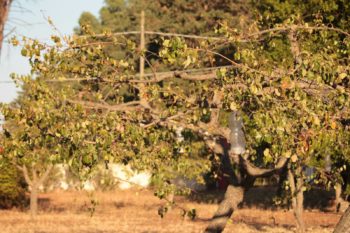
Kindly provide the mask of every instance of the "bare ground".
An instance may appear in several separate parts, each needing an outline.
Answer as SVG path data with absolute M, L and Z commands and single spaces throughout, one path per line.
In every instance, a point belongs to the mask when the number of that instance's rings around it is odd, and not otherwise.
M 40 204 L 41 212 L 35 219 L 31 219 L 28 213 L 17 210 L 0 210 L 0 233 L 115 233 L 132 232 L 141 233 L 202 232 L 211 217 L 217 208 L 216 204 L 199 203 L 194 201 L 189 201 L 183 198 L 177 198 L 179 205 L 188 209 L 196 208 L 198 217 L 194 221 L 181 217 L 181 211 L 177 207 L 170 210 L 162 220 L 157 213 L 159 209 L 165 202 L 153 196 L 152 192 L 148 190 L 133 190 L 119 191 L 89 194 L 85 192 L 54 192 L 40 195 Z M 228 224 L 225 232 L 254 233 L 258 232 L 287 233 L 296 232 L 294 227 L 295 221 L 292 212 L 287 210 L 275 210 L 252 207 L 244 207 L 235 213 L 232 219 Z M 306 224 L 310 233 L 330 233 L 342 214 L 309 210 L 304 213 Z M 97 201 L 97 206 L 93 204 L 92 200 Z M 95 210 L 92 217 L 90 216 L 93 209 Z

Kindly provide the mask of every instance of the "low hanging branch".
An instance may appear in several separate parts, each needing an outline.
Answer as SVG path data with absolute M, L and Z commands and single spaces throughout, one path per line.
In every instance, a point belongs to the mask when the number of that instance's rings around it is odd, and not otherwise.
M 110 111 L 122 111 L 122 112 L 135 110 L 139 109 L 143 109 L 142 108 L 140 101 L 133 101 L 121 104 L 113 105 L 106 104 L 89 101 L 73 100 L 68 99 L 67 101 L 68 103 L 77 104 L 82 106 L 86 108 L 95 109 L 104 109 Z
M 276 173 L 279 173 L 286 165 L 288 161 L 288 158 L 282 157 L 279 159 L 275 167 L 273 168 L 268 169 L 262 168 L 257 167 L 252 164 L 247 160 L 242 157 L 244 156 L 239 156 L 240 160 L 240 164 L 247 174 L 255 178 L 262 177 L 268 177 Z

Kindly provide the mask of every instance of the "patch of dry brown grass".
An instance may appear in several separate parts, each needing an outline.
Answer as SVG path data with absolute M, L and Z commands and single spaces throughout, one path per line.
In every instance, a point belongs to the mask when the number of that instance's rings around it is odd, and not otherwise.
M 215 204 L 202 204 L 188 201 L 183 198 L 178 198 L 179 204 L 187 208 L 196 208 L 198 213 L 198 218 L 193 221 L 182 218 L 178 209 L 173 209 L 162 219 L 157 215 L 158 208 L 162 206 L 164 202 L 153 196 L 153 192 L 146 190 L 128 190 L 126 191 L 117 191 L 105 193 L 96 193 L 92 195 L 88 195 L 84 192 L 55 192 L 41 195 L 41 212 L 35 219 L 31 219 L 29 214 L 13 210 L 11 211 L 0 211 L 0 233 L 115 233 L 124 232 L 149 233 L 202 232 L 217 207 Z M 230 232 L 253 233 L 261 232 L 284 233 L 294 232 L 294 219 L 291 211 L 278 211 L 255 209 L 242 209 L 236 212 L 232 220 L 227 226 L 226 233 Z M 313 212 L 305 212 L 306 223 L 309 228 L 307 232 L 320 233 L 332 232 L 332 228 L 341 215 L 331 213 Z M 91 218 L 89 208 L 95 207 L 95 211 Z M 94 206 L 90 200 L 97 200 L 98 204 Z

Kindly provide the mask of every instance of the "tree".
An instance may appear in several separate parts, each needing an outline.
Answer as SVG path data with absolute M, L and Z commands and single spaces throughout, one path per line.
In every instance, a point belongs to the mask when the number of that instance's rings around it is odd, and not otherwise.
M 81 15 L 76 33 L 80 35 L 84 34 L 84 26 L 89 25 L 89 29 L 95 33 L 109 32 L 114 33 L 140 30 L 140 13 L 143 9 L 145 13 L 145 30 L 151 33 L 150 31 L 191 34 L 207 36 L 214 36 L 216 27 L 225 20 L 230 27 L 242 28 L 246 26 L 251 18 L 250 5 L 248 1 L 237 1 L 217 0 L 208 2 L 204 1 L 184 0 L 171 1 L 167 0 L 153 0 L 149 1 L 135 0 L 130 1 L 116 0 L 108 0 L 105 5 L 100 11 L 100 17 L 96 18 L 91 14 L 86 12 Z M 161 47 L 160 36 L 148 34 L 146 38 L 146 49 L 143 51 L 138 50 L 138 53 L 142 52 L 144 57 L 148 60 L 145 68 L 151 70 L 151 63 L 154 70 L 165 71 L 175 67 L 162 67 L 157 55 Z M 140 56 L 134 57 L 128 53 L 119 46 L 115 45 L 114 47 L 108 46 L 105 48 L 111 56 L 120 59 L 128 57 L 133 57 L 137 62 Z M 223 55 L 235 49 L 224 46 L 220 46 L 220 51 Z M 138 36 L 128 37 L 139 44 Z M 221 65 L 227 61 L 217 59 L 217 63 Z
M 99 20 L 86 12 L 81 15 L 79 22 L 79 28 L 75 30 L 82 34 L 81 27 L 84 25 L 90 25 L 95 33 L 101 33 L 105 30 L 113 32 L 134 31 L 139 29 L 139 19 L 141 10 L 144 9 L 146 14 L 146 26 L 148 30 L 181 33 L 198 34 L 202 35 L 206 34 L 209 35 L 214 35 L 214 29 L 220 21 L 230 19 L 230 26 L 239 25 L 239 18 L 242 17 L 242 13 L 246 14 L 245 18 L 252 13 L 248 10 L 249 5 L 243 1 L 235 1 L 217 0 L 208 2 L 191 0 L 189 1 L 179 0 L 175 1 L 163 0 L 153 0 L 145 2 L 141 0 L 133 0 L 129 1 L 117 0 L 108 0 L 105 5 L 100 11 L 100 15 Z
M 253 1 L 257 8 L 257 11 L 261 19 L 259 24 L 264 28 L 269 28 L 277 24 L 282 24 L 287 21 L 292 16 L 297 23 L 302 22 L 319 25 L 331 25 L 346 32 L 350 29 L 348 23 L 349 19 L 350 5 L 348 1 L 309 1 L 305 2 L 299 1 L 288 1 L 282 2 L 270 0 Z M 325 161 L 327 156 L 331 156 L 333 166 L 331 171 L 325 172 L 324 170 L 325 164 L 318 160 L 317 162 L 317 156 L 311 157 L 308 165 L 317 167 L 316 177 L 322 177 L 325 182 L 328 188 L 330 184 L 334 185 L 334 182 L 343 183 L 339 173 L 342 172 L 345 165 L 349 159 L 345 147 L 339 148 L 342 140 L 348 138 L 348 131 L 346 130 L 338 137 L 324 135 L 321 139 L 315 140 L 311 143 L 313 147 L 311 151 L 318 155 L 322 153 Z M 341 185 L 335 183 L 336 189 L 337 199 L 339 202 L 339 196 L 341 193 Z M 308 45 L 315 51 L 319 50 L 321 44 L 316 43 L 313 45 Z M 341 35 L 331 39 L 335 41 L 348 41 Z M 343 86 L 348 87 L 348 79 L 346 76 L 343 81 Z M 342 127 L 349 127 L 344 118 L 342 121 Z M 333 177 L 331 183 L 328 179 L 324 179 L 325 175 Z M 300 202 L 302 203 L 302 192 L 299 195 Z M 334 86 L 340 85 L 339 84 L 330 83 Z M 302 204 L 297 207 L 302 209 Z M 283 40 L 283 37 L 276 40 Z M 321 36 L 325 38 L 326 34 Z M 279 59 L 278 55 L 276 58 Z
M 45 89 L 41 96 L 50 104 L 45 104 L 48 112 L 57 114 L 57 127 L 50 136 L 68 162 L 80 169 L 93 167 L 98 160 L 123 162 L 137 169 L 148 169 L 162 184 L 155 193 L 162 199 L 173 190 L 183 191 L 170 182 L 176 175 L 200 179 L 203 172 L 208 171 L 213 163 L 213 154 L 221 156 L 232 183 L 227 190 L 225 197 L 206 232 L 221 232 L 238 204 L 243 199 L 243 190 L 250 186 L 254 177 L 267 176 L 288 167 L 289 180 L 287 184 L 300 231 L 304 228 L 302 220 L 303 192 L 306 188 L 303 168 L 312 163 L 318 166 L 319 174 L 326 174 L 322 165 L 327 150 L 333 158 L 348 159 L 349 133 L 345 122 L 349 117 L 348 63 L 350 42 L 348 33 L 340 28 L 330 27 L 318 21 L 305 22 L 292 16 L 282 22 L 272 23 L 267 29 L 259 25 L 259 18 L 242 32 L 224 23 L 218 31 L 223 35 L 221 41 L 189 41 L 179 38 L 163 38 L 159 54 L 163 67 L 190 69 L 159 73 L 155 72 L 139 77 L 135 63 L 111 55 L 103 46 L 118 46 L 132 54 L 138 54 L 134 42 L 125 38 L 118 38 L 108 33 L 97 35 L 92 32 L 81 37 L 63 38 L 52 36 L 55 46 L 46 46 L 36 41 L 26 41 L 21 54 L 28 57 L 32 65 L 32 72 L 38 76 L 35 80 L 21 78 L 33 86 L 33 90 Z M 246 151 L 240 155 L 230 148 L 230 130 L 228 126 L 228 117 L 232 111 L 241 113 L 247 144 Z M 236 48 L 228 56 L 217 51 L 217 42 Z M 202 67 L 217 59 L 224 59 L 230 65 L 223 67 Z M 194 144 L 203 144 L 202 154 L 193 153 Z M 178 141 L 176 132 L 181 126 L 185 141 Z M 39 106 L 43 106 L 34 97 L 31 101 Z
M 36 216 L 38 209 L 38 195 L 39 189 L 44 183 L 49 175 L 54 164 L 64 160 L 60 153 L 68 154 L 64 146 L 64 140 L 58 137 L 59 131 L 64 123 L 66 115 L 62 114 L 62 106 L 53 99 L 48 87 L 44 85 L 38 85 L 39 79 L 33 82 L 28 76 L 23 76 L 22 80 L 24 92 L 19 96 L 17 101 L 9 105 L 1 104 L 1 111 L 6 121 L 1 139 L 1 144 L 4 149 L 0 152 L 5 156 L 4 159 L 10 162 L 14 165 L 22 172 L 30 192 L 30 212 L 32 216 Z
M 0 162 L 0 181 L 1 185 L 0 190 L 0 207 L 3 208 L 22 207 L 26 204 L 25 191 L 26 186 L 23 177 L 16 167 L 8 161 L 1 159 Z

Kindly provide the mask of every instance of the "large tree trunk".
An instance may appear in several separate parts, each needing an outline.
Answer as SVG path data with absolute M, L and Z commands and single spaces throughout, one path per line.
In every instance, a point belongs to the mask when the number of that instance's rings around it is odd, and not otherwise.
M 243 197 L 244 191 L 242 187 L 238 186 L 229 185 L 227 189 L 223 200 L 220 204 L 209 225 L 205 230 L 204 232 L 207 233 L 219 233 L 223 231 L 227 223 L 234 211 L 237 207 L 239 203 L 243 202 Z
M 242 202 L 244 195 L 244 191 L 248 189 L 253 185 L 255 178 L 260 177 L 267 177 L 277 172 L 280 172 L 285 166 L 287 162 L 287 159 L 283 158 L 278 162 L 275 168 L 269 169 L 264 169 L 256 167 L 248 161 L 239 155 L 227 151 L 225 146 L 222 145 L 222 151 L 224 152 L 222 155 L 222 166 L 224 173 L 230 177 L 231 185 L 229 185 L 227 189 L 223 200 L 220 204 L 209 225 L 205 230 L 205 233 L 219 233 L 223 231 L 225 227 L 227 222 L 230 218 L 233 213 L 237 208 L 238 204 Z M 239 167 L 234 173 L 231 159 L 234 164 Z
M 4 37 L 4 30 L 6 21 L 8 17 L 10 6 L 12 2 L 12 0 L 0 0 L 0 51 L 1 53 L 2 44 Z
M 221 160 L 222 166 L 221 168 L 224 174 L 230 178 L 230 185 L 228 186 L 223 199 L 219 205 L 217 210 L 212 218 L 210 223 L 207 227 L 204 232 L 207 233 L 219 233 L 223 231 L 228 221 L 236 209 L 238 204 L 243 201 L 244 187 L 243 189 L 242 183 L 243 175 L 239 168 L 238 170 L 240 171 L 234 172 L 230 156 L 224 141 L 221 141 L 219 146 L 222 151 L 220 154 L 222 155 Z M 234 155 L 233 162 L 237 165 L 239 165 L 239 160 L 238 155 Z
M 350 233 L 350 205 L 338 223 L 334 231 L 334 233 Z
M 292 206 L 297 223 L 297 231 L 300 233 L 304 233 L 305 231 L 305 226 L 303 218 L 303 203 L 304 199 L 303 192 L 303 181 L 302 177 L 297 177 L 296 182 L 295 184 L 295 179 L 294 175 L 291 170 L 288 170 L 288 179 L 290 187 L 290 189 L 292 197 Z M 297 169 L 300 170 L 301 173 L 301 169 Z

